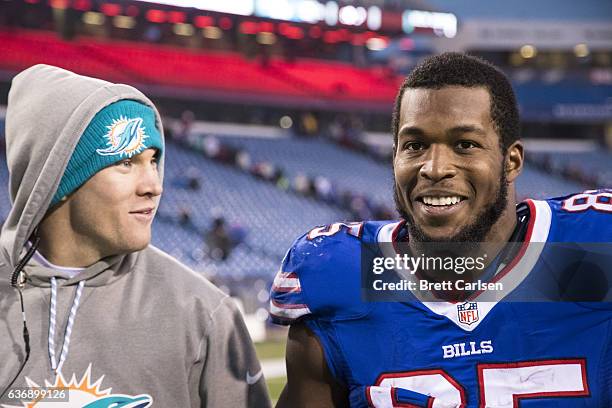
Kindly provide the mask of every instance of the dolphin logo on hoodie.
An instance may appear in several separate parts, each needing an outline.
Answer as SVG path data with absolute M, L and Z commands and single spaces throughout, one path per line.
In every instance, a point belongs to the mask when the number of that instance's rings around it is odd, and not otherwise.
M 144 142 L 147 137 L 143 125 L 143 119 L 139 117 L 128 119 L 120 115 L 120 118 L 113 121 L 111 125 L 107 126 L 108 132 L 104 137 L 106 138 L 108 147 L 104 149 L 96 149 L 97 153 L 103 156 L 115 155 L 126 156 L 130 158 L 134 155 L 138 154 L 147 147 Z
M 147 394 L 134 397 L 123 395 L 112 395 L 95 401 L 82 407 L 84 408 L 142 408 L 149 407 L 152 402 L 152 398 L 148 395 Z
M 10 405 L 0 404 L 1 408 L 20 408 L 24 407 L 37 408 L 53 408 L 57 407 L 70 408 L 147 408 L 152 406 L 154 401 L 150 394 L 129 395 L 121 393 L 112 393 L 112 388 L 103 389 L 102 384 L 104 376 L 99 377 L 96 381 L 92 376 L 92 364 L 90 363 L 84 374 L 80 377 L 73 373 L 68 381 L 60 371 L 54 381 L 44 380 L 44 387 L 38 384 L 27 376 L 25 377 L 26 383 L 31 390 L 47 390 L 48 394 L 32 394 L 35 398 L 29 401 L 17 401 L 20 405 Z

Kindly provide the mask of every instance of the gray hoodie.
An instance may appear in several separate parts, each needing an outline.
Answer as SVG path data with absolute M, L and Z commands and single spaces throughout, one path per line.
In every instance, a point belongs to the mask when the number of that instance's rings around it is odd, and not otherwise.
M 235 303 L 205 279 L 160 250 L 150 246 L 142 251 L 105 258 L 72 278 L 30 260 L 24 270 L 28 277 L 23 293 L 24 302 L 30 336 L 31 356 L 11 389 L 60 384 L 68 387 L 70 402 L 57 403 L 58 407 L 101 407 L 122 400 L 117 406 L 160 407 L 268 407 L 270 403 L 251 340 Z M 10 276 L 27 248 L 29 238 L 44 216 L 80 136 L 97 111 L 118 100 L 129 99 L 141 102 L 155 108 L 149 99 L 132 87 L 76 75 L 56 67 L 37 65 L 22 72 L 14 78 L 10 92 L 6 118 L 6 138 L 12 207 L 0 235 L 0 391 L 5 388 L 18 371 L 24 356 L 21 313 L 18 292 L 10 284 Z M 52 371 L 48 349 L 50 310 L 50 279 L 54 275 L 57 283 L 56 327 L 55 344 L 60 348 L 79 282 L 84 283 L 70 338 L 69 352 L 58 376 Z M 10 390 L 0 402 L 0 406 L 23 406 Z M 156 110 L 158 128 L 162 131 L 159 115 Z

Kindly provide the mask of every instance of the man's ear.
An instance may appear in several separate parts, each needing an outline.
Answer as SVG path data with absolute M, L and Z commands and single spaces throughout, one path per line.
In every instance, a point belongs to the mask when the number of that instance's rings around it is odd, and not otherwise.
M 524 159 L 524 149 L 523 145 L 521 141 L 516 141 L 508 147 L 504 160 L 504 169 L 508 182 L 514 182 L 521 172 L 523 167 Z

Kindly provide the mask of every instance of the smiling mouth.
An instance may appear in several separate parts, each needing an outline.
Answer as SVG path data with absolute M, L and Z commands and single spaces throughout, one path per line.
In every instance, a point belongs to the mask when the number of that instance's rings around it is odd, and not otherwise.
M 145 209 L 136 211 L 131 211 L 130 214 L 136 214 L 149 215 L 153 213 L 154 209 L 155 208 L 149 208 Z
M 468 199 L 461 196 L 456 195 L 440 196 L 429 196 L 425 196 L 417 197 L 416 201 L 424 204 L 430 207 L 451 207 L 460 203 Z

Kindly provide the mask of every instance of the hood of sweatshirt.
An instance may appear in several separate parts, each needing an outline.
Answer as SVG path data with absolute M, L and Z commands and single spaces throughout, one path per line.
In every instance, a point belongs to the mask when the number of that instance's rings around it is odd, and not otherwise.
M 133 87 L 78 75 L 64 69 L 42 64 L 28 68 L 14 77 L 9 94 L 5 125 L 7 161 L 10 176 L 9 191 L 12 207 L 0 232 L 0 285 L 10 284 L 10 276 L 24 254 L 31 235 L 43 218 L 57 189 L 69 160 L 82 133 L 98 111 L 110 104 L 125 99 L 137 101 L 149 106 L 155 111 L 157 128 L 163 140 L 163 131 L 160 116 L 152 102 L 143 94 Z M 65 283 L 69 284 L 86 279 L 89 286 L 102 285 L 129 268 L 133 261 L 134 255 L 118 255 L 101 260 Z M 30 283 L 39 286 L 47 286 L 52 273 L 45 267 L 29 267 Z M 163 177 L 163 156 L 159 166 L 159 175 Z

